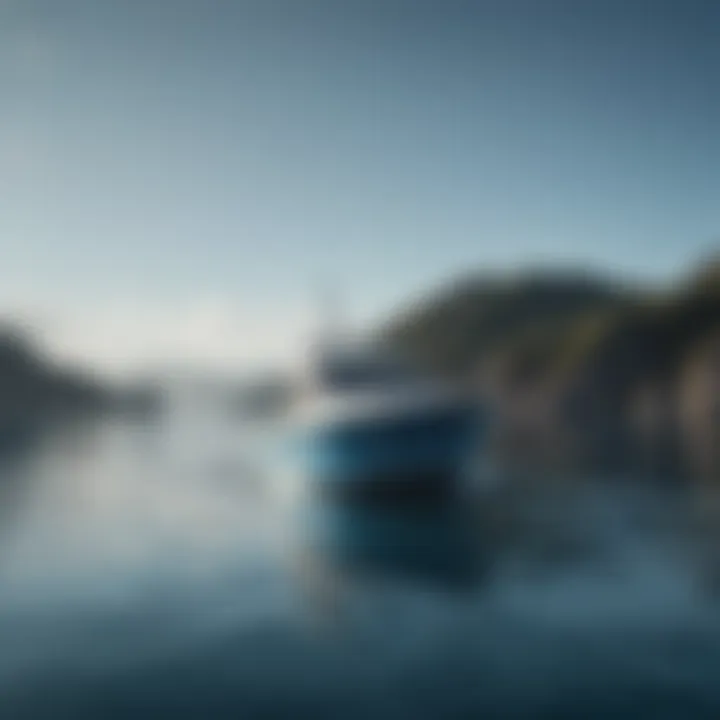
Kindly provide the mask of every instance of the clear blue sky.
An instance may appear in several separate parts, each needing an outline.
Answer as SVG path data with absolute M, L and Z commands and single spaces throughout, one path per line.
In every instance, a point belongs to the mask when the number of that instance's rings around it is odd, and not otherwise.
M 720 230 L 720 3 L 688 0 L 415 0 L 0 0 L 0 299 L 10 308 L 43 317 L 47 334 L 67 351 L 95 362 L 149 360 L 180 353 L 240 362 L 282 356 L 304 317 L 317 279 L 335 277 L 355 314 L 370 318 L 460 270 L 565 263 L 660 279 L 677 275 L 713 247 Z

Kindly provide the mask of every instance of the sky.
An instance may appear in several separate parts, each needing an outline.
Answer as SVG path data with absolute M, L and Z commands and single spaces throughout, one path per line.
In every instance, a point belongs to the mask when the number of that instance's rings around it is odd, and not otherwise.
M 0 309 L 37 326 L 54 351 L 102 369 L 121 369 L 178 359 L 243 367 L 286 359 L 312 326 L 317 287 L 333 286 L 352 320 L 370 322 L 457 273 L 548 265 L 582 266 L 660 282 L 678 276 L 716 248 L 720 227 L 720 3 L 692 0 L 145 0 L 0 0 Z

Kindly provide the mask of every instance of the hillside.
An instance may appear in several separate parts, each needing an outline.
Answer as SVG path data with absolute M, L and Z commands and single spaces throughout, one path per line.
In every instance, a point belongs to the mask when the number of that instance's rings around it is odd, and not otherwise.
M 412 355 L 417 360 L 439 372 L 454 374 L 470 372 L 480 360 L 542 327 L 549 337 L 563 326 L 602 311 L 623 306 L 630 300 L 630 294 L 608 282 L 577 273 L 530 273 L 504 280 L 486 276 L 469 277 L 440 290 L 390 321 L 381 331 L 382 336 L 397 348 Z
M 150 389 L 115 390 L 103 385 L 93 377 L 74 369 L 63 367 L 42 352 L 29 335 L 14 325 L 5 325 L 0 328 L 0 450 L 11 449 L 35 437 L 42 428 L 52 423 L 63 423 L 72 418 L 92 416 L 105 412 L 145 412 L 148 405 L 158 401 L 157 393 Z
M 711 448 L 720 444 L 715 425 L 720 414 L 720 263 L 705 263 L 676 286 L 658 290 L 624 286 L 582 274 L 536 273 L 505 280 L 484 277 L 470 278 L 442 290 L 392 319 L 380 332 L 384 340 L 435 371 L 470 382 L 495 403 L 505 453 L 532 464 L 561 461 L 596 468 L 641 468 L 666 474 L 682 474 L 702 466 L 703 476 L 720 478 L 720 451 L 716 460 Z

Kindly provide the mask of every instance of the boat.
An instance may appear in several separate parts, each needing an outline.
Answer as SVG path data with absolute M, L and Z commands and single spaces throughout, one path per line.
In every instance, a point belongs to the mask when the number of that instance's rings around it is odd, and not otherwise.
M 456 500 L 468 492 L 489 486 L 492 479 L 483 466 L 484 441 L 489 419 L 486 409 L 472 394 L 420 372 L 409 363 L 378 343 L 358 341 L 336 340 L 315 347 L 312 351 L 304 391 L 294 414 L 294 456 L 299 463 L 308 489 L 326 499 L 365 503 L 439 503 Z

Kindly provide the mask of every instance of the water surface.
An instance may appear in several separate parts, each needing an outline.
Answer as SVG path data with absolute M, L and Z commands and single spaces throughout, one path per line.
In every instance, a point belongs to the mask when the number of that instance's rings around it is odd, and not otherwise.
M 176 409 L 164 422 L 151 424 L 116 420 L 64 429 L 3 464 L 0 564 L 0 693 L 3 718 L 314 717 L 436 718 L 469 717 L 718 717 L 720 712 L 720 613 L 696 591 L 690 566 L 674 539 L 662 536 L 648 520 L 652 503 L 613 492 L 591 494 L 571 513 L 561 507 L 538 529 L 522 534 L 499 551 L 492 572 L 487 572 L 487 555 L 464 512 L 314 507 L 308 515 L 292 514 L 265 490 L 258 436 L 216 412 Z M 310 543 L 306 529 L 323 530 Z

